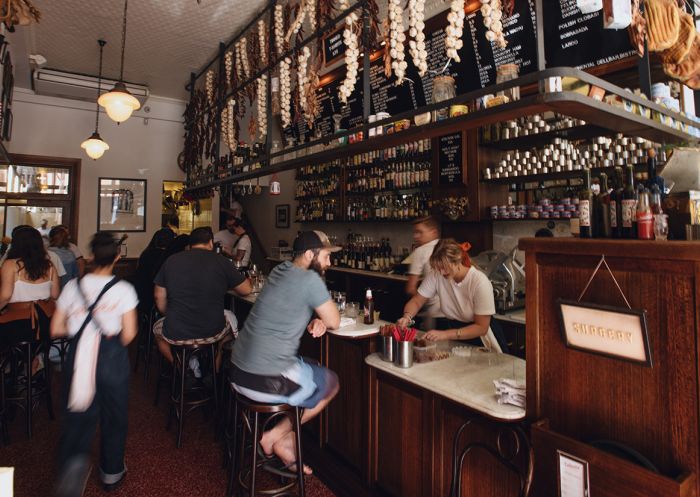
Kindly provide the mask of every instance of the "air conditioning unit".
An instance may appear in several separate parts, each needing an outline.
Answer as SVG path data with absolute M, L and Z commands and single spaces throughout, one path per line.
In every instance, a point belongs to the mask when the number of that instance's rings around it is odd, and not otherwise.
M 97 77 L 87 75 L 72 73 L 50 69 L 41 68 L 34 70 L 32 79 L 33 89 L 39 95 L 53 96 L 95 102 L 97 95 L 98 81 Z M 126 83 L 127 88 L 139 101 L 142 107 L 150 95 L 148 86 L 130 83 Z M 107 92 L 115 85 L 116 81 L 103 78 L 101 82 L 102 93 Z

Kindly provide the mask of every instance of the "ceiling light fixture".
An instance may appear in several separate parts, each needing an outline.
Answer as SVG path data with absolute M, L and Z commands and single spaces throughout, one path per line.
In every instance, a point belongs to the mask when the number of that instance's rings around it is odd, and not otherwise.
M 140 109 L 140 103 L 128 90 L 123 81 L 124 61 L 127 19 L 127 14 L 128 0 L 125 0 L 124 7 L 122 34 L 121 59 L 121 64 L 119 81 L 115 85 L 109 92 L 102 95 L 98 98 L 98 103 L 105 108 L 106 112 L 110 118 L 118 123 L 126 121 L 131 115 L 133 111 Z
M 109 149 L 109 145 L 104 141 L 101 138 L 98 131 L 99 121 L 99 104 L 96 104 L 96 118 L 95 131 L 88 139 L 81 143 L 81 148 L 84 149 L 89 157 L 96 160 L 102 157 L 105 151 Z M 98 44 L 100 45 L 100 52 L 98 80 L 98 97 L 100 96 L 103 55 L 103 49 L 106 42 L 105 40 L 98 40 Z

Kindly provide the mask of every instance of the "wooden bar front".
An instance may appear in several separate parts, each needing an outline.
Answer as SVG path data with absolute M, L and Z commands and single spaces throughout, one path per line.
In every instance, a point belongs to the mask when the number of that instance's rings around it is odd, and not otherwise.
M 527 414 L 530 422 L 538 422 L 532 431 L 535 454 L 535 496 L 557 496 L 557 471 L 556 450 L 563 450 L 588 461 L 590 466 L 590 494 L 597 497 L 618 495 L 700 495 L 700 488 L 696 476 L 700 470 L 698 347 L 698 305 L 700 301 L 700 244 L 691 242 L 601 241 L 571 239 L 521 239 L 519 247 L 526 252 L 527 289 Z M 557 299 L 577 300 L 591 277 L 603 254 L 632 309 L 646 309 L 648 334 L 653 363 L 651 367 L 569 348 L 564 344 Z M 588 303 L 626 308 L 624 299 L 603 265 L 581 300 Z M 659 473 L 629 463 L 595 447 L 600 440 L 618 442 L 647 458 L 658 469 Z

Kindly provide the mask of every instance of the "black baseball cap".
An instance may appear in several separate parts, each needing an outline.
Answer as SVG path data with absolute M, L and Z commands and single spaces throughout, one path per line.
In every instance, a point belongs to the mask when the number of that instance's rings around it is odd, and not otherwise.
M 328 237 L 324 232 L 316 230 L 311 231 L 306 231 L 300 232 L 293 242 L 293 251 L 297 253 L 315 249 L 327 249 L 333 252 L 341 251 L 342 247 L 332 245 Z

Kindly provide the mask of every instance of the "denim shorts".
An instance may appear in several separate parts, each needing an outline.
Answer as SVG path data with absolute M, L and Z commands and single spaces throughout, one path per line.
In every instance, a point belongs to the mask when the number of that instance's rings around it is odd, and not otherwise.
M 268 403 L 282 403 L 305 408 L 313 408 L 338 385 L 338 377 L 334 372 L 324 367 L 306 362 L 302 358 L 298 358 L 298 362 L 280 374 L 301 386 L 296 391 L 287 396 L 267 393 L 254 390 L 233 384 L 235 390 L 253 401 Z

